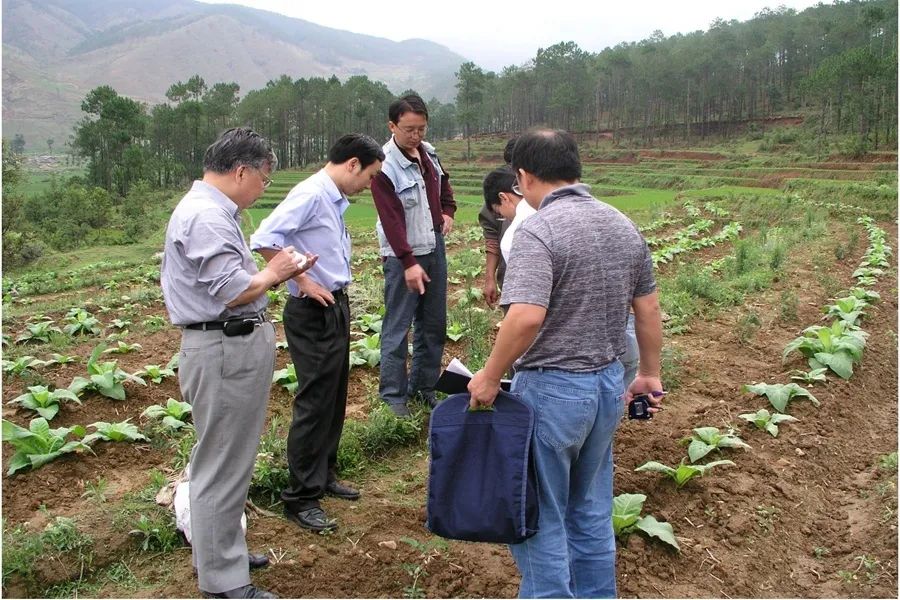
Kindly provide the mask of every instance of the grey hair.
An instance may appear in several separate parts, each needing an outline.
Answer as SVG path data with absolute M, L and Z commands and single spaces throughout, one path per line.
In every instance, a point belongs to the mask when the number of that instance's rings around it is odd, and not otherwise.
M 227 173 L 241 166 L 246 166 L 257 169 L 268 166 L 273 172 L 277 165 L 277 159 L 268 140 L 264 138 L 248 127 L 236 127 L 224 131 L 215 142 L 207 148 L 204 158 L 204 172 Z

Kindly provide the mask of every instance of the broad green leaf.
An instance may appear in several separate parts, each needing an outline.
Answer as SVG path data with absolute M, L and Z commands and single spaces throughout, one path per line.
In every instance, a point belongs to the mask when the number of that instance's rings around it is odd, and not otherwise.
M 59 409 L 59 404 L 52 404 L 45 407 L 38 407 L 34 409 L 39 414 L 44 418 L 48 420 L 52 420 L 58 413 Z
M 853 373 L 853 358 L 848 352 L 843 350 L 833 353 L 820 352 L 815 354 L 815 359 L 818 363 L 828 366 L 835 374 L 844 379 L 849 379 Z
M 707 443 L 702 440 L 693 439 L 688 446 L 688 455 L 691 462 L 696 462 L 708 454 L 717 447 Z
M 612 521 L 616 537 L 636 523 L 640 515 L 646 496 L 642 494 L 621 494 L 613 498 Z
M 31 462 L 26 454 L 20 451 L 11 457 L 8 467 L 7 475 L 11 475 L 20 470 L 31 466 Z
M 647 515 L 640 518 L 637 522 L 635 526 L 638 530 L 642 531 L 651 537 L 655 537 L 675 548 L 679 552 L 680 548 L 675 537 L 671 524 L 657 521 L 652 515 Z
M 646 471 L 653 472 L 661 472 L 670 477 L 674 477 L 676 471 L 672 468 L 656 461 L 650 461 L 640 466 L 635 469 L 636 472 Z

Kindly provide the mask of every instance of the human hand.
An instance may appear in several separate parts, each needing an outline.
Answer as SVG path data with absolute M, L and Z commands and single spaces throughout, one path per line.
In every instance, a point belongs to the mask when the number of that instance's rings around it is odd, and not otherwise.
M 491 378 L 482 369 L 474 374 L 467 387 L 471 397 L 470 402 L 470 409 L 475 409 L 484 408 L 492 406 L 500 389 L 500 380 Z
M 635 396 L 643 394 L 648 395 L 650 406 L 649 410 L 652 414 L 661 410 L 662 399 L 665 395 L 661 381 L 658 376 L 650 376 L 638 374 L 625 393 L 625 398 L 626 404 L 630 404 L 633 400 Z
M 430 282 L 430 278 L 418 263 L 404 270 L 406 287 L 412 292 L 416 292 L 420 295 L 425 294 L 425 284 Z
M 482 290 L 485 301 L 489 307 L 493 308 L 499 299 L 499 295 L 496 280 L 488 276 L 486 279 Z
M 297 278 L 298 286 L 302 294 L 317 301 L 323 306 L 328 306 L 335 303 L 333 294 L 328 290 L 311 279 L 310 277 L 305 276 Z
M 442 226 L 442 233 L 445 237 L 451 232 L 454 220 L 453 218 L 445 214 L 442 214 L 443 221 Z
M 317 256 L 309 254 L 305 255 L 306 263 L 301 267 L 301 262 L 295 254 L 294 246 L 289 246 L 278 251 L 271 259 L 266 266 L 275 276 L 279 283 L 306 271 L 315 263 Z

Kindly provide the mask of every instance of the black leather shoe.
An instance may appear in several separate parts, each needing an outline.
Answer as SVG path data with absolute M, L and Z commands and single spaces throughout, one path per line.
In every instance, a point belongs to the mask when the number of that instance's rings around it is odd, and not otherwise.
M 294 522 L 301 527 L 316 532 L 330 531 L 336 528 L 338 523 L 333 519 L 329 519 L 324 511 L 319 507 L 312 508 L 296 512 L 294 512 L 285 507 L 284 514 L 287 519 Z
M 326 485 L 325 492 L 329 495 L 343 499 L 352 501 L 360 499 L 360 493 L 358 490 L 342 484 L 335 480 L 336 481 L 331 481 Z
M 248 553 L 249 569 L 257 569 L 267 567 L 270 563 L 268 557 L 264 554 L 258 554 Z
M 200 590 L 203 598 L 217 598 L 246 599 L 258 598 L 271 599 L 278 598 L 278 596 L 265 590 L 258 588 L 251 583 L 242 587 L 219 593 L 212 593 Z

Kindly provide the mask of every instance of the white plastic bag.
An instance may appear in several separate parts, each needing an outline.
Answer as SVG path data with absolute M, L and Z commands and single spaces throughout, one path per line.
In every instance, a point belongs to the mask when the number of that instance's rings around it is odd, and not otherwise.
M 177 529 L 183 532 L 188 543 L 190 544 L 192 539 L 191 530 L 190 505 L 189 488 L 189 482 L 186 478 L 178 484 L 175 490 L 173 505 L 176 517 L 176 525 Z M 247 521 L 246 514 L 241 513 L 241 526 L 245 536 L 247 529 Z M 187 477 L 189 473 L 186 468 L 185 476 Z

